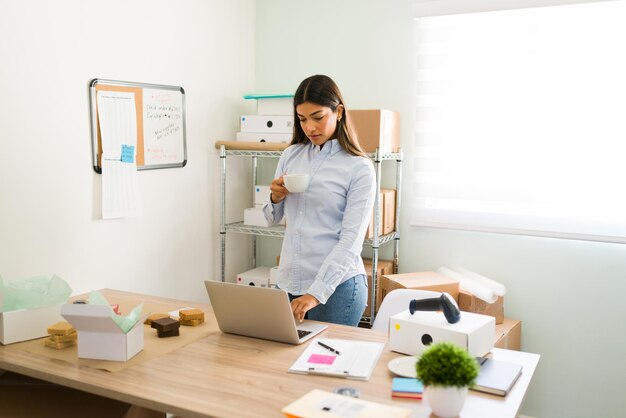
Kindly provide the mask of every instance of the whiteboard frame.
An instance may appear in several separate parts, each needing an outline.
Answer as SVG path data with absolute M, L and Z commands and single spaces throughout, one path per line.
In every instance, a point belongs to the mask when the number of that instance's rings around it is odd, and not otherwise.
M 154 84 L 135 82 L 131 82 L 112 80 L 95 78 L 89 81 L 91 132 L 93 169 L 100 175 L 102 171 L 100 164 L 98 166 L 98 151 L 99 147 L 98 128 L 97 99 L 97 94 L 96 87 L 98 84 L 110 86 L 119 86 L 146 89 L 177 91 L 182 94 L 182 120 L 183 152 L 183 160 L 179 162 L 167 164 L 138 165 L 136 170 L 143 170 L 178 167 L 184 167 L 187 163 L 186 126 L 186 116 L 185 93 L 184 89 L 180 86 Z

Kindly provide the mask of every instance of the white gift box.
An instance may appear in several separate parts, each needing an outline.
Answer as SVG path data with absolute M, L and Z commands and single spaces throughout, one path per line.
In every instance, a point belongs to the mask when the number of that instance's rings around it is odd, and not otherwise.
M 26 309 L 4 312 L 0 313 L 0 343 L 5 345 L 18 342 L 44 337 L 48 335 L 47 328 L 52 325 L 63 320 L 60 313 L 62 304 L 52 305 L 52 306 L 34 309 Z
M 64 304 L 61 309 L 61 315 L 78 331 L 78 357 L 82 358 L 121 361 L 126 361 L 132 358 L 144 348 L 144 333 L 143 318 L 139 319 L 135 325 L 126 333 L 115 323 L 111 316 L 111 308 L 103 305 L 77 304 Z
M 461 319 L 455 324 L 449 324 L 442 312 L 417 311 L 413 315 L 407 310 L 390 317 L 389 332 L 389 350 L 401 353 L 419 356 L 429 345 L 440 342 L 447 341 L 466 349 L 472 356 L 482 357 L 492 350 L 495 337 L 495 317 L 465 312 L 461 312 Z

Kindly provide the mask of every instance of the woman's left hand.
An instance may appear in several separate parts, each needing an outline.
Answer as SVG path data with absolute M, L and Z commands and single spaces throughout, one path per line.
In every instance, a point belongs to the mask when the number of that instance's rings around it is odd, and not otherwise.
M 317 306 L 320 302 L 313 296 L 309 294 L 305 294 L 291 301 L 291 307 L 294 317 L 297 322 L 302 322 L 307 311 Z

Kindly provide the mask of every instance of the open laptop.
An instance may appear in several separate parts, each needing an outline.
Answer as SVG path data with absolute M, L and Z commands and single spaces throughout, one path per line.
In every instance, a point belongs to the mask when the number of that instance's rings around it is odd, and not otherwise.
M 296 325 L 291 308 L 288 295 L 284 290 L 213 281 L 204 281 L 221 332 L 293 344 L 303 343 L 328 327 L 324 323 L 306 320 Z

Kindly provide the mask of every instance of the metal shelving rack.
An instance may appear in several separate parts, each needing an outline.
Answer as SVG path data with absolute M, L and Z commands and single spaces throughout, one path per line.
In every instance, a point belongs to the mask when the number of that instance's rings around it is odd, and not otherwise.
M 394 253 L 393 257 L 394 273 L 397 273 L 400 236 L 399 229 L 401 203 L 402 159 L 402 149 L 395 153 L 387 152 L 381 152 L 377 149 L 376 153 L 371 153 L 367 156 L 374 161 L 377 193 L 375 198 L 374 209 L 375 221 L 373 226 L 374 238 L 365 240 L 363 244 L 372 248 L 372 285 L 370 291 L 370 299 L 369 314 L 362 317 L 361 324 L 371 326 L 374 322 L 376 306 L 376 297 L 378 285 L 377 269 L 378 265 L 378 254 L 380 246 L 392 242 L 394 243 Z M 225 282 L 225 271 L 226 233 L 238 233 L 251 235 L 253 239 L 253 265 L 256 266 L 256 236 L 275 237 L 284 237 L 284 226 L 260 227 L 244 225 L 241 221 L 227 224 L 225 220 L 226 206 L 225 198 L 226 186 L 226 156 L 240 156 L 251 157 L 252 163 L 252 191 L 257 182 L 257 176 L 258 158 L 279 158 L 283 151 L 253 149 L 255 150 L 229 149 L 223 144 L 219 146 L 221 165 L 221 224 L 220 228 L 221 244 L 221 280 Z M 381 214 L 378 209 L 378 199 L 380 198 L 382 162 L 388 160 L 396 160 L 396 208 L 394 232 L 384 235 L 379 235 L 378 227 Z

